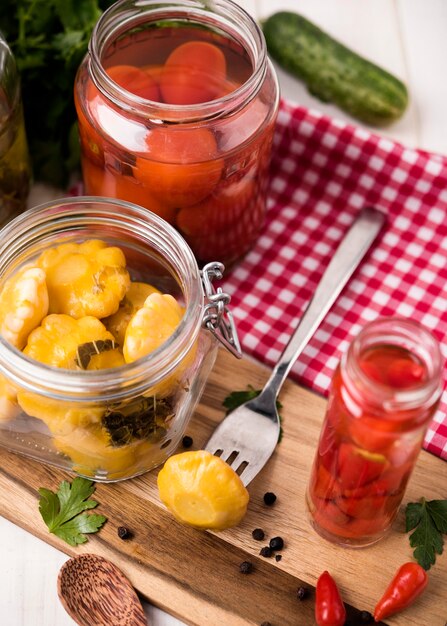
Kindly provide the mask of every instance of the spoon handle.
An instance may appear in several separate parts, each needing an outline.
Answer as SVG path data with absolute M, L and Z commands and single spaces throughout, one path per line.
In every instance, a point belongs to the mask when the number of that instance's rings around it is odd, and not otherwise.
M 259 398 L 264 397 L 265 401 L 275 401 L 282 385 L 294 363 L 301 353 L 366 253 L 385 222 L 385 217 L 383 213 L 373 208 L 364 208 L 344 238 L 333 256 L 318 285 L 294 332 L 279 359 Z

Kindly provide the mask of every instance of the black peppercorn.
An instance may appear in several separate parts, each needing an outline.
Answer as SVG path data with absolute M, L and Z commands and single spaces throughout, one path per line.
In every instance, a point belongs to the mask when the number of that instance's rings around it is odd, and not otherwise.
M 273 625 L 269 622 L 263 621 L 265 622 L 262 622 L 261 626 L 271 626 Z
M 361 623 L 368 624 L 372 622 L 373 618 L 372 614 L 368 611 L 361 611 L 360 615 L 360 619 Z
M 282 538 L 280 537 L 275 537 L 270 540 L 269 545 L 272 550 L 277 551 L 282 550 L 284 546 L 284 542 Z
M 264 503 L 269 506 L 273 505 L 277 498 L 277 496 L 272 492 L 266 492 L 264 495 L 263 500 L 264 498 Z
M 132 533 L 130 532 L 128 528 L 121 526 L 119 528 L 118 526 L 117 532 L 119 537 L 124 540 L 129 539 L 132 537 Z
M 252 563 L 248 561 L 245 561 L 241 563 L 239 567 L 240 572 L 244 574 L 250 574 L 253 569 L 253 565 Z
M 264 546 L 260 551 L 260 555 L 264 557 L 268 558 L 272 557 L 273 553 L 273 552 L 269 546 Z
M 299 600 L 303 600 L 309 595 L 309 591 L 308 588 L 301 586 L 297 589 L 297 597 Z
M 191 436 L 185 435 L 182 440 L 182 446 L 185 448 L 190 448 L 193 444 L 193 440 Z
M 282 558 L 282 555 L 278 554 L 276 556 L 275 554 L 275 559 L 278 563 Z
M 258 528 L 257 528 L 252 531 L 252 536 L 254 540 L 260 541 L 264 539 L 265 535 L 264 531 L 262 529 Z

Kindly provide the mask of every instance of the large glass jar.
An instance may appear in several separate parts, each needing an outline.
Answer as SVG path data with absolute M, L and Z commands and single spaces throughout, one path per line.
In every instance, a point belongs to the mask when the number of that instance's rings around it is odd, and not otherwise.
M 190 248 L 176 231 L 157 216 L 130 203 L 88 197 L 53 202 L 28 211 L 9 223 L 0 234 L 0 446 L 101 481 L 119 480 L 142 473 L 163 462 L 178 446 L 214 361 L 219 333 L 218 296 L 213 291 L 211 281 L 222 269 L 219 264 L 207 266 L 201 274 Z M 125 333 L 131 315 L 143 304 L 132 299 L 131 289 L 143 283 L 161 292 L 183 312 L 169 338 L 147 354 L 130 362 L 119 354 L 120 333 Z M 125 256 L 127 289 L 116 313 L 106 317 L 65 312 L 65 307 L 85 303 L 91 295 L 103 305 L 125 270 L 113 273 L 109 259 L 118 253 Z M 146 336 L 156 336 L 167 316 L 159 303 L 162 296 L 158 297 Z M 100 256 L 105 269 L 95 271 L 92 291 L 80 291 L 89 270 Z M 48 295 L 49 309 L 39 281 L 42 267 Z M 21 343 L 17 339 L 24 325 L 15 325 L 18 319 L 25 320 L 26 334 Z M 213 296 L 207 304 L 202 283 L 202 276 L 206 293 Z M 86 329 L 94 328 L 94 337 L 83 334 Z
M 0 30 L 0 224 L 3 224 L 19 213 L 25 210 L 29 189 L 31 169 L 25 132 L 19 73 L 12 53 Z
M 119 0 L 100 17 L 92 36 L 88 54 L 80 68 L 75 85 L 75 97 L 81 141 L 84 185 L 87 193 L 125 199 L 150 209 L 175 226 L 190 245 L 201 264 L 215 258 L 227 264 L 244 254 L 254 242 L 264 222 L 271 146 L 279 99 L 278 83 L 266 52 L 265 40 L 258 26 L 245 11 L 229 0 L 217 0 L 211 3 L 195 0 Z
M 414 321 L 397 318 L 383 318 L 366 325 L 350 345 L 333 377 L 326 415 L 314 461 L 307 494 L 307 502 L 312 525 L 323 537 L 340 545 L 358 547 L 375 543 L 389 530 L 398 510 L 422 445 L 424 435 L 438 404 L 442 388 L 441 377 L 443 364 L 438 342 L 428 330 Z

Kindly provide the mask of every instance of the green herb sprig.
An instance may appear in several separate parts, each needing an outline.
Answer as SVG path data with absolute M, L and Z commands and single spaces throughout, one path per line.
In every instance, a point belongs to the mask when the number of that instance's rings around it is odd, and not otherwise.
M 46 525 L 51 533 L 57 536 L 72 546 L 87 542 L 86 534 L 97 532 L 107 520 L 105 516 L 97 514 L 88 514 L 84 512 L 94 508 L 99 504 L 89 498 L 95 490 L 94 482 L 80 477 L 76 477 L 71 484 L 67 481 L 62 481 L 56 493 L 44 488 L 39 488 L 39 510 Z
M 246 390 L 234 391 L 225 397 L 222 403 L 226 410 L 226 415 L 246 402 L 255 398 L 261 393 L 262 389 L 254 389 L 253 385 L 248 385 Z M 282 416 L 280 412 L 284 406 L 277 400 L 276 405 L 281 424 Z M 278 440 L 278 444 L 281 440 L 283 435 L 283 430 L 281 425 Z
M 424 497 L 419 502 L 415 502 L 407 504 L 406 509 L 406 532 L 414 531 L 409 538 L 411 546 L 415 548 L 413 554 L 417 561 L 425 570 L 429 570 L 431 566 L 435 564 L 436 558 L 436 554 L 442 554 L 443 550 L 443 534 L 447 534 L 447 500 L 436 500 L 426 501 Z
M 79 163 L 79 143 L 77 139 L 76 118 L 73 97 L 73 89 L 76 72 L 86 52 L 92 29 L 103 11 L 112 4 L 114 0 L 2 0 L 2 9 L 0 17 L 0 28 L 15 56 L 21 79 L 26 128 L 35 178 L 47 181 L 59 186 L 66 184 L 70 172 Z

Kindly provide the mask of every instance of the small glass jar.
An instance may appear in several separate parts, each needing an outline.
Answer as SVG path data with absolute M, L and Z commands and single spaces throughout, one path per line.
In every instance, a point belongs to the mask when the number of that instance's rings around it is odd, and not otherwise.
M 83 178 L 86 193 L 124 199 L 152 210 L 176 227 L 189 244 L 201 264 L 216 258 L 228 265 L 246 252 L 254 242 L 264 222 L 270 153 L 279 100 L 278 82 L 267 55 L 264 37 L 258 26 L 246 12 L 231 1 L 217 0 L 211 4 L 198 0 L 144 0 L 119 0 L 101 16 L 93 32 L 88 54 L 79 70 L 75 86 L 75 97 L 81 141 Z
M 31 169 L 25 131 L 19 73 L 12 53 L 0 30 L 0 225 L 5 223 L 21 212 L 25 210 L 29 189 L 31 174 Z
M 442 389 L 442 358 L 437 340 L 421 325 L 411 320 L 395 318 L 383 318 L 365 325 L 343 356 L 332 381 L 326 416 L 324 421 L 307 491 L 307 504 L 312 525 L 321 536 L 342 546 L 361 547 L 374 543 L 384 536 L 395 518 L 422 445 L 425 433 L 437 407 Z
M 14 451 L 100 481 L 113 481 L 131 477 L 147 471 L 161 463 L 177 448 L 215 360 L 219 325 L 224 322 L 216 308 L 221 307 L 225 316 L 227 297 L 219 291 L 214 294 L 211 282 L 223 269 L 219 264 L 207 266 L 201 273 L 190 249 L 183 239 L 171 226 L 147 210 L 132 204 L 103 198 L 86 198 L 58 200 L 30 210 L 8 224 L 0 233 L 0 290 L 4 290 L 6 280 L 26 266 L 35 266 L 43 252 L 68 244 L 77 244 L 92 240 L 100 240 L 124 253 L 131 282 L 148 283 L 163 293 L 172 295 L 184 309 L 179 325 L 165 342 L 145 356 L 118 366 L 104 364 L 95 370 L 88 370 L 83 358 L 90 359 L 98 347 L 99 358 L 117 346 L 94 340 L 82 345 L 95 349 L 84 355 L 80 348 L 75 352 L 76 369 L 61 368 L 45 364 L 48 342 L 42 341 L 41 362 L 6 341 L 8 322 L 5 318 L 7 298 L 0 298 L 0 445 Z M 57 318 L 57 324 L 65 323 L 69 315 L 49 315 L 35 325 L 41 328 L 50 317 Z M 99 320 L 109 331 L 120 324 L 109 317 Z M 120 306 L 125 315 L 129 303 L 123 297 Z M 32 307 L 37 296 L 27 297 Z M 65 269 L 64 284 L 71 282 Z M 98 272 L 98 291 L 103 279 Z M 26 339 L 29 349 L 31 332 Z M 77 272 L 73 264 L 69 271 Z

